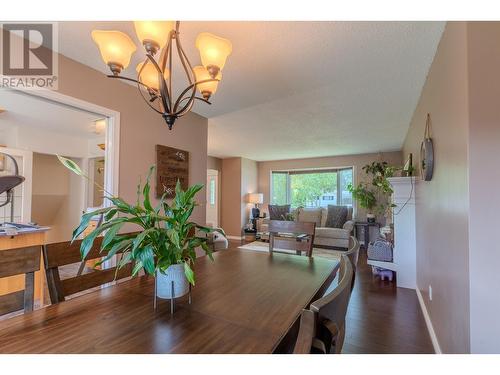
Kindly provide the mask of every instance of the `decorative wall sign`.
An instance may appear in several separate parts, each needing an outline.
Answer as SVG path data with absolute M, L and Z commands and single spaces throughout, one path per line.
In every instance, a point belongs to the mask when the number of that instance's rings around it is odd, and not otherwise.
M 156 181 L 156 195 L 159 199 L 165 192 L 167 198 L 173 198 L 175 195 L 175 187 L 178 180 L 179 180 L 183 189 L 187 189 L 189 185 L 189 152 L 170 147 L 160 145 L 156 145 L 156 172 L 157 176 Z
M 420 155 L 420 164 L 421 176 L 424 181 L 430 181 L 433 175 L 434 161 L 434 154 L 432 138 L 430 136 L 430 122 L 431 124 L 430 114 L 427 114 L 427 118 L 424 136 L 424 139 L 421 144 Z

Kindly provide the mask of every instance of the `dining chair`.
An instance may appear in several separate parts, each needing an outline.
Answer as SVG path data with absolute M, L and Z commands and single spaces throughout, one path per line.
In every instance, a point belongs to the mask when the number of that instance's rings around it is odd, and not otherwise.
M 40 269 L 40 254 L 41 250 L 40 246 L 25 247 L 0 251 L 0 278 L 3 278 L 18 275 L 25 274 L 25 289 L 0 296 L 0 316 L 22 310 L 25 312 L 33 311 L 34 303 L 34 273 Z
M 43 252 L 47 281 L 51 303 L 54 304 L 64 301 L 68 296 L 94 288 L 116 280 L 131 276 L 132 268 L 131 262 L 120 269 L 114 267 L 103 269 L 85 269 L 86 261 L 100 259 L 103 255 L 99 253 L 103 237 L 97 237 L 94 242 L 92 247 L 85 260 L 81 261 L 80 250 L 81 240 L 62 242 L 44 245 Z M 74 276 L 62 279 L 60 273 L 60 267 L 71 264 L 81 262 L 78 270 Z
M 299 331 L 297 339 L 295 345 L 293 353 L 296 354 L 310 354 L 313 346 L 313 343 L 316 332 L 316 317 L 314 312 L 310 310 L 303 309 L 301 315 Z
M 353 270 L 352 280 L 351 287 L 351 292 L 353 288 L 355 280 L 358 260 L 359 256 L 360 244 L 357 238 L 353 236 L 351 236 L 349 242 L 349 246 L 348 250 L 344 255 L 350 260 Z M 342 275 L 339 271 L 339 278 L 342 278 Z
M 269 237 L 269 251 L 272 255 L 274 249 L 291 250 L 295 250 L 297 255 L 301 255 L 302 252 L 306 252 L 307 257 L 311 257 L 312 255 L 316 224 L 312 222 L 302 222 L 288 221 L 270 220 L 268 225 Z
M 354 271 L 350 260 L 346 255 L 342 255 L 340 265 L 340 276 L 338 284 L 332 292 L 310 304 L 310 310 L 317 314 L 317 323 L 316 336 L 324 346 L 323 351 L 327 353 L 340 353 L 343 345 L 345 334 L 345 319 L 351 292 L 352 279 Z

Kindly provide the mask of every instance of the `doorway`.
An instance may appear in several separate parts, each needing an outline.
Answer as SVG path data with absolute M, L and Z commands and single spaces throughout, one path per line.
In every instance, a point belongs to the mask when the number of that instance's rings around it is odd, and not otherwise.
M 0 97 L 5 109 L 0 118 L 0 140 L 1 150 L 15 157 L 19 165 L 19 171 L 25 178 L 24 183 L 15 192 L 15 221 L 24 223 L 33 222 L 53 228 L 47 236 L 47 242 L 59 242 L 71 239 L 72 231 L 79 221 L 82 212 L 109 204 L 102 189 L 96 189 L 93 183 L 74 175 L 64 168 L 57 159 L 57 154 L 74 160 L 90 178 L 104 188 L 109 194 L 118 195 L 118 169 L 119 113 L 54 92 L 25 92 L 17 90 L 2 90 Z M 8 173 L 12 166 L 5 162 L 4 173 Z
M 210 226 L 215 228 L 219 227 L 219 202 L 220 198 L 219 189 L 219 171 L 212 169 L 207 169 L 207 182 L 206 187 L 207 195 L 206 218 L 206 222 L 207 226 Z

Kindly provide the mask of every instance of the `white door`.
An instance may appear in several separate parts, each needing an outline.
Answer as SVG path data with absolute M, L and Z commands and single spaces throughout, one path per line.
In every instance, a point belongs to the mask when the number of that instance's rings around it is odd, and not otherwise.
M 219 226 L 218 218 L 219 206 L 219 194 L 218 187 L 219 189 L 218 172 L 217 170 L 207 169 L 207 196 L 206 219 L 206 223 L 208 226 L 217 227 Z

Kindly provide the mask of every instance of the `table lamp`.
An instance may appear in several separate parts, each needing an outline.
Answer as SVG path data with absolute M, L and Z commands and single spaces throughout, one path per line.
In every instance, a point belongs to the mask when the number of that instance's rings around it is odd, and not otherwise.
M 263 194 L 261 193 L 249 193 L 248 196 L 248 203 L 255 204 L 255 206 L 252 210 L 252 218 L 256 219 L 260 217 L 260 211 L 258 207 L 258 205 L 263 203 Z

